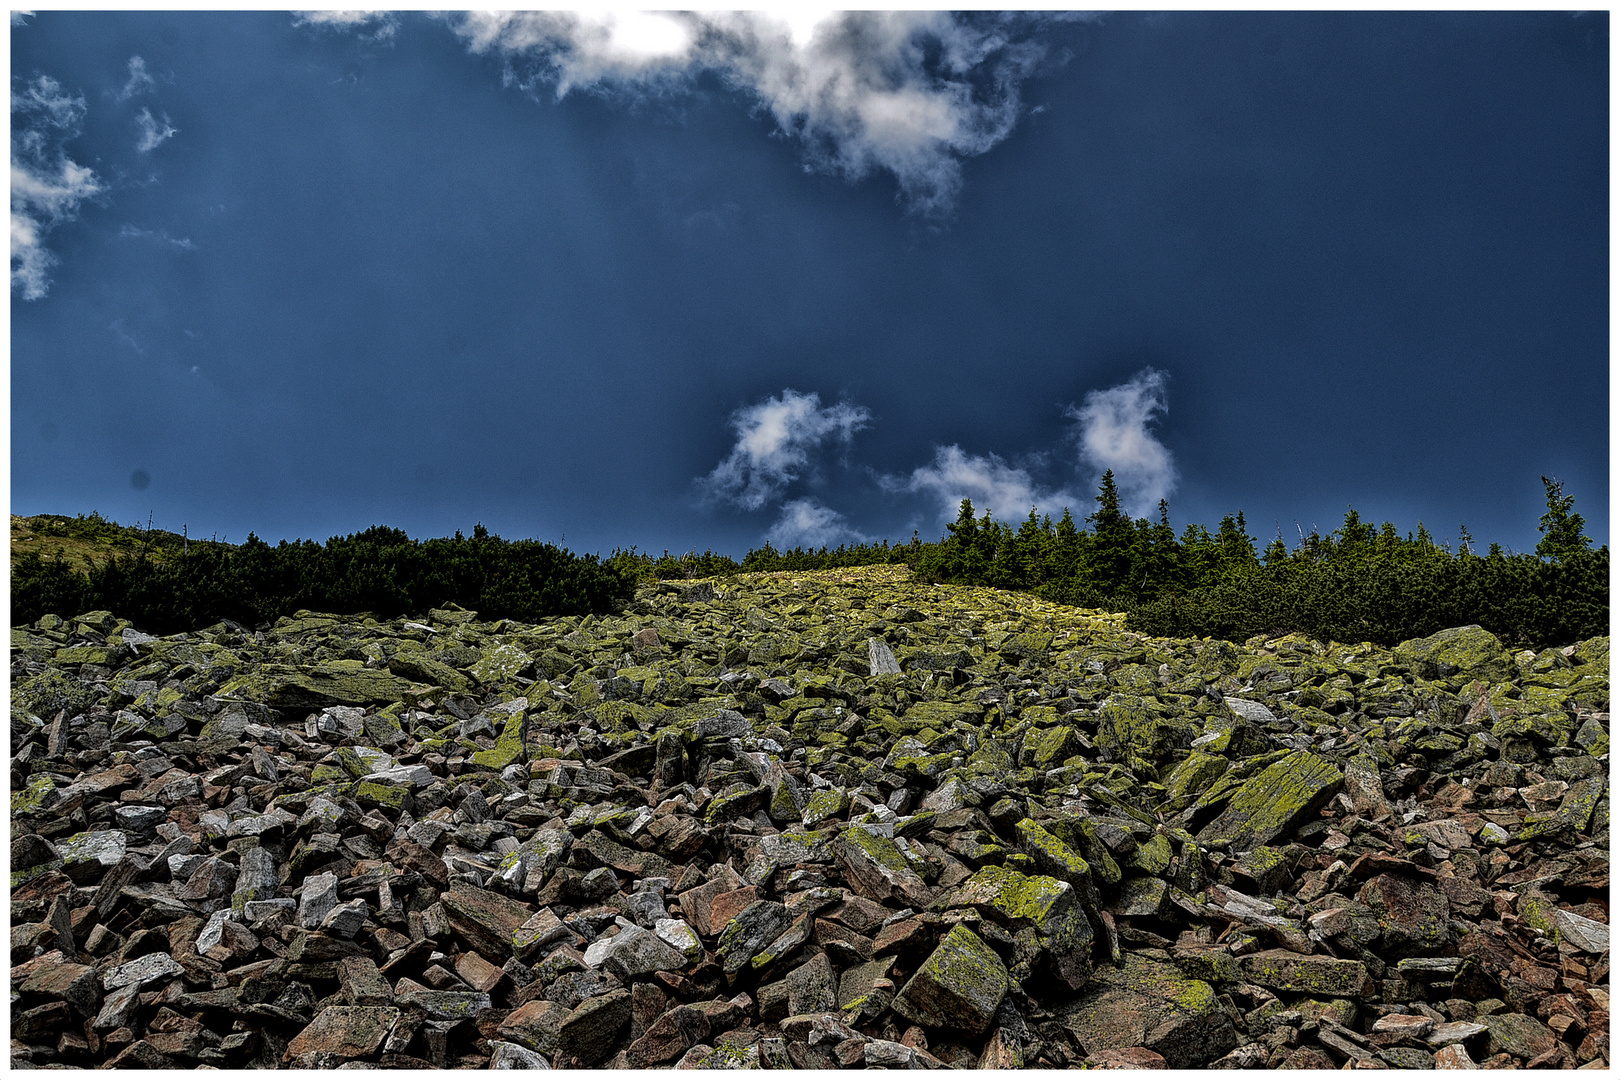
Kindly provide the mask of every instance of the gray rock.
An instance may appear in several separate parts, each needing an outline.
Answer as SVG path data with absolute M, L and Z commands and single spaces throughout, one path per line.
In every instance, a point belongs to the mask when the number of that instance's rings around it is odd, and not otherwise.
M 926 1027 L 948 1029 L 978 1036 L 988 1030 L 1011 984 L 1005 966 L 998 955 L 965 925 L 954 926 L 895 998 L 893 1009 L 907 1019 Z
M 699 720 L 694 726 L 694 732 L 700 738 L 733 737 L 747 736 L 753 733 L 752 725 L 745 716 L 732 710 L 722 709 L 713 715 Z
M 787 929 L 793 919 L 783 904 L 761 899 L 745 907 L 727 924 L 720 934 L 716 957 L 727 976 L 734 976 L 748 966 L 749 962 Z
M 869 671 L 872 676 L 900 674 L 901 669 L 892 651 L 884 641 L 875 637 L 869 639 L 868 646 Z
M 160 952 L 148 954 L 112 969 L 103 976 L 102 982 L 104 990 L 114 990 L 121 987 L 142 986 L 171 976 L 183 974 L 185 969 L 169 954 Z
M 114 816 L 122 830 L 137 834 L 148 834 L 154 832 L 157 826 L 168 818 L 168 810 L 160 806 L 146 806 L 125 804 L 115 807 Z
M 334 906 L 320 922 L 320 930 L 339 938 L 352 938 L 359 930 L 369 915 L 369 907 L 363 899 L 356 899 Z
M 490 1069 L 549 1069 L 550 1065 L 542 1055 L 511 1042 L 499 1041 L 492 1043 Z
M 838 1007 L 835 980 L 830 961 L 825 953 L 820 953 L 791 972 L 787 977 L 789 1014 L 829 1013 L 836 1011 Z
M 324 872 L 306 877 L 303 882 L 298 912 L 298 924 L 308 929 L 317 929 L 337 904 L 337 877 L 334 873 Z
M 273 899 L 280 883 L 274 856 L 264 847 L 252 847 L 242 850 L 239 873 L 232 896 L 232 907 L 241 910 L 248 901 Z
M 95 864 L 101 868 L 109 868 L 116 865 L 124 856 L 128 846 L 126 834 L 118 830 L 97 830 L 75 834 L 55 844 L 56 856 L 62 860 L 65 872 L 72 876 L 75 867 L 81 864 Z

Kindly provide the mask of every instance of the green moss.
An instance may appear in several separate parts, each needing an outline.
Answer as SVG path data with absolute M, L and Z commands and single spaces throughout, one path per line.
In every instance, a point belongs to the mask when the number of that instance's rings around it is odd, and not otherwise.
M 1332 763 L 1307 751 L 1296 751 L 1277 762 L 1243 784 L 1234 794 L 1226 809 L 1197 835 L 1198 842 L 1207 845 L 1229 844 L 1236 850 L 1245 850 L 1272 840 L 1325 805 L 1342 786 L 1343 776 Z
M 1555 943 L 1559 942 L 1561 936 L 1556 920 L 1546 905 L 1532 893 L 1527 893 L 1518 898 L 1517 911 L 1521 919 L 1527 924 Z
M 473 765 L 498 771 L 513 763 L 523 754 L 523 727 L 526 713 L 518 712 L 509 716 L 494 748 L 487 750 L 480 750 L 472 755 L 470 760 Z
M 41 812 L 56 801 L 56 786 L 54 780 L 47 774 L 41 774 L 34 777 L 24 789 L 13 794 L 11 804 L 12 814 L 32 814 Z
M 843 817 L 850 807 L 850 797 L 844 789 L 835 788 L 820 790 L 811 795 L 807 801 L 802 813 L 802 820 L 808 828 L 820 823 Z
M 1173 855 L 1172 846 L 1167 838 L 1156 833 L 1152 838 L 1138 846 L 1130 860 L 1131 866 L 1153 876 L 1159 876 L 1169 868 Z
M 363 806 L 370 806 L 395 811 L 401 810 L 410 796 L 409 788 L 405 786 L 396 786 L 375 781 L 365 781 L 356 784 L 353 798 Z
M 27 869 L 11 872 L 11 888 L 14 890 L 37 878 L 53 871 L 61 870 L 64 864 L 61 859 L 54 859 Z
M 1055 878 L 1069 882 L 1079 888 L 1083 882 L 1089 887 L 1091 879 L 1091 868 L 1083 857 L 1033 820 L 1026 818 L 1018 823 L 1017 828 L 1020 840 L 1039 869 Z
M 912 871 L 912 867 L 892 840 L 857 826 L 852 826 L 844 830 L 842 834 L 845 840 L 855 845 L 876 862 L 888 869 L 896 871 Z
M 1173 769 L 1165 781 L 1167 808 L 1174 810 L 1185 809 L 1193 800 L 1226 772 L 1229 764 L 1225 758 L 1198 750 L 1193 750 L 1188 757 Z

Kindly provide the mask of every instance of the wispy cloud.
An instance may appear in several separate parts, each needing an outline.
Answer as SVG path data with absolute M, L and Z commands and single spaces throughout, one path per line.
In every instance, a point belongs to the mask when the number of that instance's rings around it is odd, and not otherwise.
M 155 87 L 155 81 L 147 70 L 144 59 L 138 55 L 133 55 L 128 62 L 129 79 L 117 96 L 118 100 L 127 100 Z
M 796 547 L 816 548 L 846 544 L 867 542 L 870 538 L 850 525 L 842 514 L 812 499 L 805 498 L 791 501 L 783 505 L 779 518 L 766 533 L 766 540 L 778 549 L 790 549 Z
M 155 119 L 148 108 L 144 107 L 136 117 L 136 123 L 141 133 L 136 145 L 137 152 L 148 153 L 178 133 L 178 129 L 173 128 L 166 113 L 161 122 Z
M 385 41 L 394 37 L 398 24 L 397 16 L 393 12 L 375 11 L 300 11 L 294 15 L 294 25 L 339 30 L 360 32 L 363 37 L 373 41 Z
M 735 411 L 730 422 L 738 437 L 729 455 L 699 482 L 711 495 L 755 511 L 784 491 L 810 463 L 811 454 L 829 439 L 846 442 L 871 419 L 867 409 L 845 403 L 822 407 L 818 393 L 803 394 L 786 388 L 781 395 Z
M 151 239 L 188 251 L 196 250 L 196 244 L 188 237 L 175 238 L 163 230 L 142 229 L 135 226 L 126 224 L 121 229 L 119 233 L 120 238 L 127 239 Z
M 771 114 L 781 132 L 801 142 L 807 168 L 857 180 L 876 170 L 894 175 L 906 206 L 932 216 L 949 212 L 961 185 L 961 160 L 984 153 L 1008 136 L 1021 114 L 1020 86 L 1046 53 L 1028 32 L 1040 18 L 996 13 L 852 12 L 783 15 L 774 13 L 504 12 L 478 11 L 443 16 L 472 52 L 507 58 L 509 79 L 529 88 L 549 83 L 559 98 L 576 88 L 639 95 L 676 92 L 705 71 L 714 72 Z
M 1125 383 L 1108 389 L 1089 392 L 1080 406 L 1071 406 L 1065 413 L 1076 422 L 1075 436 L 1082 466 L 1094 469 L 1097 475 L 1111 469 L 1119 486 L 1123 508 L 1134 516 L 1145 516 L 1175 488 L 1177 476 L 1171 452 L 1160 442 L 1150 427 L 1158 416 L 1167 412 L 1167 373 L 1146 367 Z
M 27 20 L 33 17 L 35 13 L 31 10 L 15 10 L 10 13 L 10 25 L 14 28 L 23 27 L 27 25 Z
M 971 455 L 955 445 L 936 447 L 932 462 L 916 469 L 907 477 L 879 477 L 879 483 L 888 490 L 929 496 L 935 501 L 940 519 L 947 522 L 957 516 L 962 498 L 970 499 L 978 513 L 988 510 L 999 520 L 1013 522 L 1023 519 L 1033 506 L 1055 517 L 1064 507 L 1079 508 L 1081 501 L 1065 491 L 1043 491 L 1027 470 L 1010 464 L 996 454 Z
M 41 74 L 32 81 L 12 88 L 11 186 L 11 284 L 27 301 L 45 297 L 49 286 L 49 270 L 57 258 L 45 246 L 45 235 L 59 224 L 74 219 L 81 203 L 104 189 L 93 171 L 67 157 L 64 144 L 79 134 L 86 107 L 84 98 L 67 95 L 56 81 Z

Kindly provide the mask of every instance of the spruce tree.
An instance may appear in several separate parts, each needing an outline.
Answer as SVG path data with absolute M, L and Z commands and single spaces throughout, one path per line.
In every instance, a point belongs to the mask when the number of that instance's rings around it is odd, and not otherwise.
M 1577 552 L 1590 550 L 1591 539 L 1583 534 L 1585 522 L 1583 516 L 1573 511 L 1574 496 L 1564 496 L 1562 481 L 1543 475 L 1541 479 L 1546 490 L 1547 512 L 1541 517 L 1539 527 L 1542 537 L 1535 549 L 1536 556 L 1558 562 Z

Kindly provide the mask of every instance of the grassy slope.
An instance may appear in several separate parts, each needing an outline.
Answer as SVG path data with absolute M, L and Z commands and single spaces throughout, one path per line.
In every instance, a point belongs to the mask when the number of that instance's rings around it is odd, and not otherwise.
M 30 552 L 38 553 L 42 558 L 60 557 L 74 570 L 84 572 L 93 563 L 101 565 L 114 556 L 134 556 L 144 548 L 150 557 L 161 563 L 171 551 L 178 553 L 186 541 L 183 535 L 156 529 L 150 530 L 82 517 L 76 518 L 59 515 L 39 515 L 31 517 L 11 515 L 11 553 L 14 560 L 20 555 Z

